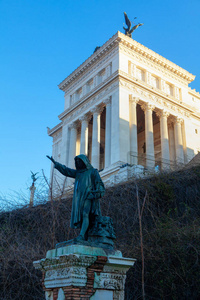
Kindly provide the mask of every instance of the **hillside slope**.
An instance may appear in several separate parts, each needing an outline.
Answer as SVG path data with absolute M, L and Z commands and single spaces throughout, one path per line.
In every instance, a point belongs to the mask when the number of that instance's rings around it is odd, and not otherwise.
M 135 265 L 127 274 L 125 299 L 129 300 L 142 298 L 141 277 L 141 250 L 140 246 L 138 212 L 137 205 L 136 186 L 139 192 L 140 207 L 142 207 L 144 196 L 147 195 L 142 218 L 143 239 L 145 266 L 145 287 L 146 299 L 200 299 L 200 265 L 199 261 L 200 249 L 200 167 L 194 167 L 186 170 L 167 174 L 157 175 L 147 179 L 132 181 L 108 189 L 101 201 L 102 214 L 112 217 L 117 237 L 115 247 L 121 251 L 125 257 L 130 257 L 138 259 Z M 71 208 L 71 197 L 60 201 L 54 201 L 31 208 L 24 208 L 0 214 L 0 296 L 0 300 L 19 299 L 45 299 L 41 284 L 41 273 L 33 268 L 32 261 L 45 257 L 47 250 L 54 248 L 56 243 L 73 238 L 78 232 L 69 228 Z

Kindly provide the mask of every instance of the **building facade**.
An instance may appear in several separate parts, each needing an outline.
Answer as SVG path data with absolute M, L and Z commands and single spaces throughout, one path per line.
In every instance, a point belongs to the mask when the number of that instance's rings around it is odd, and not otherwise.
M 194 80 L 195 76 L 168 60 L 120 32 L 118 32 L 95 52 L 89 58 L 64 80 L 60 83 L 59 87 L 64 93 L 65 103 L 64 110 L 59 116 L 60 123 L 48 131 L 49 136 L 53 137 L 53 148 L 52 155 L 54 159 L 74 169 L 74 157 L 80 153 L 88 156 L 93 166 L 101 171 L 101 176 L 105 183 L 109 185 L 125 180 L 134 175 L 157 169 L 173 169 L 189 162 L 200 150 L 200 94 L 188 87 L 189 83 Z M 65 178 L 52 168 L 51 175 L 55 184 L 62 185 Z M 65 179 L 65 186 L 70 188 L 73 183 L 71 179 Z

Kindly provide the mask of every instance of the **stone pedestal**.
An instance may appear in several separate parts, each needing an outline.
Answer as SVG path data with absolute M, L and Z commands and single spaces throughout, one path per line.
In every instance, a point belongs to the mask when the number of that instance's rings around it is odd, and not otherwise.
M 124 288 L 126 273 L 130 267 L 134 265 L 135 259 L 125 258 L 122 255 L 120 251 L 106 249 L 81 245 L 70 245 L 67 246 L 51 250 L 47 252 L 46 258 L 39 261 L 34 262 L 35 268 L 40 269 L 43 273 L 43 282 L 46 300 L 58 300 L 77 299 L 108 300 L 124 300 Z

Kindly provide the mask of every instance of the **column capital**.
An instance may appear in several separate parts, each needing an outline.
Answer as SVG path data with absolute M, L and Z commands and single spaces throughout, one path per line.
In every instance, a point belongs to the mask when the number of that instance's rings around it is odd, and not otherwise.
M 177 116 L 175 116 L 175 123 L 179 124 L 183 123 L 183 119 Z
M 160 110 L 162 111 L 157 111 L 156 114 L 157 116 L 161 118 L 162 117 L 166 117 L 167 119 L 170 114 L 169 112 L 165 110 Z
M 137 104 L 139 101 L 140 100 L 139 97 L 134 97 L 131 95 L 129 95 L 129 100 L 132 104 L 133 103 Z
M 111 97 L 109 97 L 104 100 L 103 101 L 104 104 L 106 105 L 111 104 Z
M 84 121 L 88 121 L 89 122 L 92 116 L 91 113 L 87 113 L 79 117 L 80 122 L 82 123 Z
M 168 127 L 169 129 L 173 129 L 174 127 L 174 123 L 171 119 L 168 123 Z
M 104 107 L 102 106 L 98 106 L 98 105 L 94 107 L 90 110 L 92 114 L 98 113 L 96 114 L 101 114 L 102 110 L 103 112 Z
M 141 108 L 144 112 L 149 111 L 153 111 L 155 108 L 155 106 L 149 103 L 143 103 L 141 106 Z
M 78 122 L 76 121 L 74 122 L 70 124 L 69 123 L 69 128 L 72 129 L 77 129 L 78 125 Z

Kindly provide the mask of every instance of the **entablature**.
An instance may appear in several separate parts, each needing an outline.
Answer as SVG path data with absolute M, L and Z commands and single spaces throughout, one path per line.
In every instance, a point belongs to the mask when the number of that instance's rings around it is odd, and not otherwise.
M 89 97 L 80 103 L 79 103 L 74 107 L 63 112 L 59 117 L 63 122 L 64 124 L 75 121 L 81 116 L 85 114 L 90 112 L 93 107 L 97 105 L 101 105 L 105 106 L 105 99 L 111 96 L 112 92 L 119 86 L 119 82 L 115 80 L 116 81 L 113 81 L 103 89 L 102 89 L 97 93 L 94 94 L 90 97 Z
M 51 129 L 48 127 L 47 128 L 47 132 L 49 136 L 53 137 L 54 134 L 62 128 L 62 122 L 60 122 L 60 123 L 56 125 L 56 126 Z
M 89 99 L 97 97 L 98 98 L 102 96 L 110 90 L 110 83 L 114 81 L 118 76 L 118 71 L 117 71 L 111 75 L 107 80 L 103 82 L 94 88 L 88 93 L 81 98 L 71 106 L 63 112 L 58 116 L 60 120 L 63 120 L 64 117 L 73 111 L 78 107 L 89 100 Z
M 177 103 L 173 98 L 162 94 L 149 88 L 142 83 L 134 80 L 132 78 L 128 78 L 127 74 L 125 72 L 122 76 L 122 73 L 119 80 L 121 86 L 127 89 L 137 97 L 142 98 L 153 103 L 160 109 L 165 109 L 163 108 L 169 109 L 172 113 L 174 112 L 188 118 L 192 115 L 196 115 L 198 118 L 198 114 L 195 113 L 195 111 L 181 103 Z
M 133 50 L 133 52 L 137 53 L 144 57 L 155 64 L 156 65 L 162 66 L 163 69 L 170 71 L 171 75 L 173 73 L 185 80 L 189 83 L 195 79 L 195 76 L 179 66 L 160 55 L 129 37 L 120 32 L 118 32 L 118 37 L 117 39 L 120 45 L 123 45 L 127 48 Z
M 117 33 L 112 37 L 103 45 L 86 60 L 76 69 L 65 79 L 61 82 L 58 86 L 61 90 L 66 91 L 74 81 L 79 79 L 80 78 L 82 79 L 83 74 L 84 76 L 89 74 L 85 74 L 90 70 L 94 71 L 94 65 L 97 64 L 96 68 L 99 64 L 97 63 L 103 63 L 99 60 L 102 58 L 107 59 L 107 56 L 110 51 L 114 48 L 118 46 L 118 42 L 117 39 L 118 33 Z

